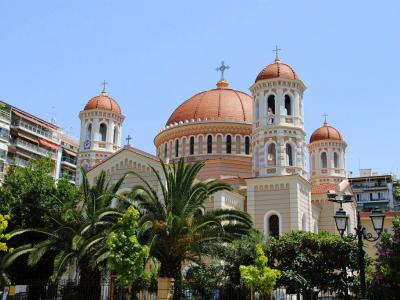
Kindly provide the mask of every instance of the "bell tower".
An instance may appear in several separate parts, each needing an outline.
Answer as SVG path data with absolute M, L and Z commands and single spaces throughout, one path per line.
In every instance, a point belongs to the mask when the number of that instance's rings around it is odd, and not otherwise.
M 252 169 L 253 177 L 247 180 L 248 211 L 253 218 L 256 228 L 263 230 L 266 235 L 277 235 L 294 230 L 310 230 L 312 217 L 311 200 L 311 185 L 307 178 L 306 167 L 306 147 L 304 125 L 303 94 L 306 88 L 303 83 L 290 65 L 281 62 L 277 54 L 280 49 L 276 48 L 276 56 L 274 62 L 263 69 L 258 75 L 254 83 L 250 88 L 253 98 L 253 113 L 252 142 L 253 152 Z
M 83 110 L 78 114 L 81 122 L 80 140 L 78 165 L 88 170 L 120 149 L 121 143 L 122 125 L 125 118 L 122 114 L 119 104 L 106 93 L 105 86 L 106 82 L 104 80 L 103 85 L 103 89 L 100 95 L 96 96 L 89 100 Z M 80 182 L 80 173 L 78 168 L 78 179 Z

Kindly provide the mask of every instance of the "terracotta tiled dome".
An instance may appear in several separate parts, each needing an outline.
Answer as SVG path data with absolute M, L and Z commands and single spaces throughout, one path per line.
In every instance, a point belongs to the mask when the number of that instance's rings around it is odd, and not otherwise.
M 333 127 L 330 126 L 325 122 L 323 126 L 314 131 L 310 139 L 310 143 L 322 140 L 338 140 L 343 141 L 343 139 L 339 131 Z
M 86 105 L 84 109 L 85 110 L 97 109 L 102 110 L 108 110 L 116 113 L 121 114 L 121 109 L 119 105 L 114 99 L 109 96 L 108 96 L 106 92 L 102 92 L 101 95 L 96 96 L 89 100 Z
M 228 84 L 225 82 L 219 82 L 217 85 L 218 88 L 205 91 L 199 93 L 190 98 L 179 106 L 172 114 L 168 120 L 166 125 L 182 122 L 200 119 L 202 120 L 222 120 L 245 123 L 252 123 L 252 98 L 246 93 L 232 89 L 227 88 Z
M 258 75 L 255 81 L 256 82 L 260 80 L 270 79 L 277 78 L 282 78 L 286 79 L 297 80 L 299 79 L 292 67 L 286 64 L 282 63 L 279 59 L 275 59 L 275 62 L 265 67 Z

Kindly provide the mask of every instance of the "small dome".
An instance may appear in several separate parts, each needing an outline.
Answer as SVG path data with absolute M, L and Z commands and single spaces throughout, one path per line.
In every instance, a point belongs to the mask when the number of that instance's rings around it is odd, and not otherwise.
M 322 140 L 338 140 L 343 141 L 343 139 L 339 131 L 333 127 L 329 126 L 328 123 L 325 122 L 322 127 L 319 128 L 313 132 L 310 138 L 310 143 L 311 143 Z
M 100 95 L 96 96 L 89 100 L 85 106 L 84 110 L 93 110 L 91 109 L 106 110 L 111 111 L 116 113 L 121 114 L 121 109 L 119 105 L 114 99 L 107 95 L 107 93 L 103 91 Z
M 221 120 L 251 124 L 252 122 L 252 98 L 246 93 L 236 90 L 227 88 L 229 84 L 225 81 L 221 81 L 217 83 L 217 88 L 201 92 L 188 99 L 175 110 L 167 121 L 166 125 L 193 120 L 198 120 L 198 119 L 211 121 L 216 120 Z
M 282 64 L 278 57 L 273 64 L 271 64 L 265 67 L 258 75 L 255 81 L 256 82 L 260 80 L 279 78 L 295 80 L 299 79 L 297 75 L 290 65 L 288 65 L 283 63 Z

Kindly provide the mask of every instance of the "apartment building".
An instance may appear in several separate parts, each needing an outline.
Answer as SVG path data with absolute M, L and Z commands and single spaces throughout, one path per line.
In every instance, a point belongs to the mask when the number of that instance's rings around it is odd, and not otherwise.
M 76 163 L 76 155 L 78 142 L 67 136 L 61 133 L 61 128 L 56 125 L 41 119 L 22 110 L 4 102 L 0 102 L 0 180 L 3 179 L 9 165 L 14 164 L 25 167 L 31 159 L 39 159 L 43 157 L 50 157 L 54 165 L 52 176 L 56 179 L 68 174 L 71 181 L 75 181 Z
M 393 183 L 395 179 L 394 174 L 379 174 L 375 173 L 370 169 L 361 169 L 359 177 L 352 177 L 348 179 L 350 183 L 355 197 L 357 201 L 357 209 L 360 211 L 367 212 L 377 208 L 386 211 L 400 210 L 393 196 Z

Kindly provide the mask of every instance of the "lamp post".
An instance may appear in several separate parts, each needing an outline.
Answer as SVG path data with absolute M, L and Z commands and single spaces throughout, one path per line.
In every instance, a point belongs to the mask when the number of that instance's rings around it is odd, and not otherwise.
M 358 264 L 360 277 L 361 293 L 361 298 L 366 300 L 366 291 L 365 268 L 365 261 L 364 240 L 371 242 L 377 241 L 380 237 L 383 230 L 385 215 L 381 210 L 374 209 L 370 214 L 370 218 L 372 222 L 373 227 L 377 235 L 374 237 L 372 233 L 367 233 L 365 228 L 361 224 L 360 212 L 357 210 L 357 224 L 355 229 L 355 234 L 348 234 L 349 237 L 355 240 L 357 239 L 358 253 Z M 334 216 L 336 227 L 342 237 L 343 237 L 345 231 L 348 223 L 348 217 L 343 209 L 342 205 L 345 203 L 349 203 L 353 201 L 351 194 L 344 194 L 342 198 L 338 198 L 335 191 L 329 191 L 327 195 L 329 201 L 339 203 L 340 207 Z

